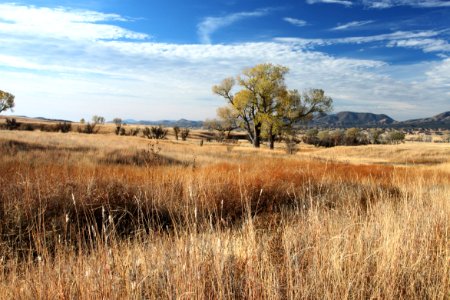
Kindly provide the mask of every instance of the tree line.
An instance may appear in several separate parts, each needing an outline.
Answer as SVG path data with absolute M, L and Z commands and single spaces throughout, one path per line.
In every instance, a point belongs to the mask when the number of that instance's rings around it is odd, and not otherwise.
M 350 128 L 345 130 L 342 129 L 326 130 L 311 129 L 305 132 L 305 133 L 302 137 L 302 141 L 307 144 L 311 144 L 316 146 L 331 147 L 343 145 L 348 146 L 374 144 L 398 144 L 404 142 L 405 136 L 403 132 L 395 130 L 388 131 L 374 128 L 367 130 L 362 130 L 358 128 Z

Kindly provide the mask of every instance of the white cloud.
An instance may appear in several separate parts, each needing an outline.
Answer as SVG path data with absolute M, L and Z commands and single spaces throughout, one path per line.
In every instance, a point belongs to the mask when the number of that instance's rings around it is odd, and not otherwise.
M 362 5 L 369 8 L 384 9 L 393 7 L 398 6 L 408 6 L 422 8 L 445 7 L 450 7 L 450 1 L 446 0 L 357 0 L 353 1 L 341 0 L 307 0 L 307 3 L 311 4 L 322 3 L 339 4 L 347 6 L 358 5 Z
M 450 7 L 450 1 L 446 0 L 362 0 L 363 5 L 373 8 L 383 9 L 398 6 L 407 6 L 423 8 L 444 7 Z
M 288 42 L 280 39 L 272 42 L 230 44 L 226 45 L 158 43 L 138 40 L 111 40 L 98 33 L 80 38 L 67 34 L 54 34 L 50 30 L 34 35 L 22 34 L 16 27 L 22 24 L 11 22 L 12 26 L 0 34 L 1 53 L 0 58 L 1 89 L 16 94 L 16 114 L 73 119 L 88 118 L 94 114 L 100 114 L 109 119 L 116 117 L 142 119 L 174 119 L 178 118 L 203 119 L 214 116 L 216 107 L 223 105 L 223 100 L 211 94 L 211 86 L 224 78 L 238 73 L 245 67 L 266 62 L 285 65 L 292 69 L 287 78 L 288 87 L 300 89 L 312 87 L 323 88 L 335 101 L 336 110 L 348 109 L 388 113 L 398 119 L 434 114 L 449 109 L 450 98 L 448 94 L 449 76 L 449 60 L 420 65 L 404 65 L 401 70 L 382 61 L 345 58 L 339 58 L 309 49 L 310 44 L 316 45 L 330 43 L 326 40 L 297 40 Z M 401 32 L 387 35 L 351 38 L 345 42 L 355 43 L 372 41 L 403 40 L 435 37 L 439 33 L 431 32 Z M 95 30 L 98 18 L 108 18 L 93 12 L 71 12 L 70 18 L 81 18 L 86 26 Z M 47 16 L 50 20 L 60 13 L 60 9 L 48 9 Z M 38 16 L 42 11 L 33 8 L 33 12 Z M 87 15 L 96 16 L 88 20 Z
M 352 1 L 342 0 L 307 0 L 307 3 L 310 4 L 321 3 L 334 4 L 338 4 L 346 6 L 350 6 L 353 5 Z
M 230 25 L 241 20 L 249 18 L 260 17 L 267 15 L 270 11 L 270 9 L 260 9 L 255 11 L 249 12 L 241 12 L 235 13 L 220 17 L 207 17 L 201 22 L 197 25 L 198 31 L 198 35 L 202 43 L 209 44 L 211 43 L 211 35 L 219 29 Z
M 427 83 L 431 86 L 437 86 L 441 87 L 442 91 L 446 93 L 450 97 L 450 58 L 446 58 L 441 62 L 437 64 L 431 68 L 426 72 L 427 79 Z M 445 99 L 445 94 L 441 96 Z M 450 106 L 447 102 L 447 107 Z
M 43 37 L 64 38 L 74 40 L 123 39 L 148 39 L 148 35 L 131 31 L 117 26 L 97 22 L 128 21 L 124 18 L 115 14 L 106 14 L 90 11 L 69 10 L 62 8 L 50 9 L 52 8 L 39 8 L 32 6 L 20 6 L 12 4 L 0 4 L 0 34 L 16 36 Z
M 404 39 L 400 40 L 390 41 L 387 46 L 394 47 L 414 48 L 423 50 L 425 52 L 450 52 L 450 45 L 447 41 L 440 39 Z
M 330 30 L 345 30 L 350 28 L 359 27 L 375 22 L 371 20 L 366 20 L 368 21 L 354 21 L 347 23 L 338 25 Z
M 308 23 L 304 20 L 293 18 L 287 17 L 286 16 L 283 20 L 295 26 L 302 27 L 307 25 Z
M 387 47 L 393 47 L 414 48 L 423 50 L 425 52 L 450 52 L 450 46 L 447 41 L 437 38 L 442 33 L 438 31 L 429 30 L 427 31 L 419 31 L 415 32 L 407 31 L 399 31 L 387 34 L 383 34 L 368 36 L 362 36 L 338 38 L 324 39 L 285 38 L 276 38 L 275 41 L 289 43 L 308 48 L 313 48 L 317 46 L 325 46 L 337 44 L 359 44 L 379 42 L 385 42 Z

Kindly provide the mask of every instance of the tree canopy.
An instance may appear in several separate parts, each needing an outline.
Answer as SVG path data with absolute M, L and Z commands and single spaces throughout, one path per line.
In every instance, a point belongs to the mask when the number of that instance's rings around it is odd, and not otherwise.
M 228 116 L 234 116 L 237 125 L 247 131 L 248 136 L 254 147 L 260 147 L 262 137 L 269 141 L 269 147 L 273 149 L 276 136 L 281 134 L 285 131 L 289 131 L 296 122 L 309 119 L 316 113 L 330 111 L 332 104 L 332 99 L 326 95 L 322 89 L 311 89 L 302 93 L 295 90 L 288 90 L 285 81 L 285 76 L 290 70 L 286 67 L 267 63 L 254 66 L 245 70 L 235 78 L 230 77 L 225 79 L 218 85 L 213 86 L 212 92 L 223 97 L 227 102 L 225 109 L 229 111 Z M 241 89 L 235 93 L 232 91 L 237 84 Z
M 15 105 L 14 101 L 15 97 L 15 96 L 7 92 L 0 90 L 0 113 L 9 109 L 12 109 Z

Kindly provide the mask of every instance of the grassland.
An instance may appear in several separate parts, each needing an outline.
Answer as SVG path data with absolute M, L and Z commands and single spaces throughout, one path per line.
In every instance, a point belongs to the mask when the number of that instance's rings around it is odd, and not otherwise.
M 233 146 L 207 142 L 201 147 L 197 140 L 178 142 L 171 139 L 157 142 L 137 137 L 121 137 L 108 134 L 86 135 L 75 133 L 57 133 L 0 131 L 0 298 L 67 299 L 231 299 L 449 299 L 450 293 L 450 146 L 441 144 L 414 144 L 365 146 L 322 149 L 302 145 L 297 155 L 286 155 L 283 150 L 255 150 L 243 144 Z

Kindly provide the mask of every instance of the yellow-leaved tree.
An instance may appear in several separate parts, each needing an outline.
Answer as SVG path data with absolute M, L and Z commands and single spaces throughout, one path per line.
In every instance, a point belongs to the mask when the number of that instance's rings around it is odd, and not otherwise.
M 213 93 L 222 96 L 227 102 L 227 109 L 231 111 L 238 125 L 247 132 L 248 136 L 254 147 L 260 147 L 262 137 L 269 141 L 269 147 L 273 150 L 276 137 L 287 131 L 290 131 L 295 123 L 312 118 L 314 113 L 320 113 L 330 111 L 332 106 L 332 99 L 325 95 L 324 91 L 320 89 L 313 89 L 300 93 L 296 90 L 288 90 L 285 83 L 285 76 L 289 70 L 287 67 L 268 63 L 257 65 L 251 68 L 246 69 L 239 75 L 235 79 L 231 77 L 225 79 L 218 85 L 212 86 Z M 236 84 L 242 88 L 234 94 L 232 91 Z

